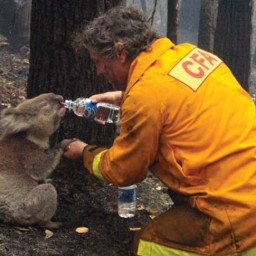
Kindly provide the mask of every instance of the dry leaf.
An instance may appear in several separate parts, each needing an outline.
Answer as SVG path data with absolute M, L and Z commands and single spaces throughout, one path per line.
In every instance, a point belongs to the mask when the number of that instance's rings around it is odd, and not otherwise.
M 78 233 L 85 233 L 89 232 L 89 228 L 85 227 L 77 227 L 75 231 Z
M 142 205 L 138 205 L 137 208 L 138 211 L 141 211 L 145 209 L 146 208 Z
M 141 230 L 141 227 L 130 227 L 130 229 L 129 227 L 130 231 L 137 231 Z
M 29 64 L 29 60 L 28 59 L 24 59 L 23 61 L 25 64 Z
M 20 231 L 24 231 L 24 232 L 32 230 L 31 229 L 31 227 L 16 227 L 14 228 Z
M 153 219 L 157 216 L 154 215 L 149 215 L 150 218 Z
M 45 239 L 48 239 L 52 237 L 54 233 L 51 231 L 47 229 L 45 229 Z
M 159 191 L 163 188 L 159 185 L 159 186 L 156 187 L 156 190 Z

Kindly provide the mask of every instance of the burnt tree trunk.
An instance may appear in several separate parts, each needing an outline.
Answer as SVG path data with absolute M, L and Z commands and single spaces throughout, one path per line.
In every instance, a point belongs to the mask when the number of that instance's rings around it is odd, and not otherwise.
M 31 0 L 15 0 L 17 1 L 11 0 L 0 0 L 0 33 L 7 37 L 10 44 L 13 50 L 18 50 L 24 46 L 28 46 L 30 30 L 30 20 L 31 4 Z
M 252 8 L 251 7 L 251 0 L 219 0 L 219 7 L 218 14 L 216 31 L 215 35 L 214 52 L 225 61 L 225 62 L 230 68 L 238 80 L 245 89 L 248 90 L 249 77 L 250 67 L 250 47 L 251 25 Z
M 170 0 L 172 1 L 168 1 L 167 6 L 167 37 L 173 41 L 175 43 L 177 43 L 177 32 L 178 14 L 178 0 Z
M 104 1 L 100 0 L 96 1 L 84 0 L 69 1 L 57 0 L 33 0 L 32 4 L 30 45 L 31 49 L 30 58 L 30 65 L 27 94 L 29 98 L 45 92 L 53 92 L 62 95 L 66 99 L 75 99 L 79 97 L 88 97 L 93 94 L 111 90 L 111 88 L 103 78 L 97 77 L 95 67 L 86 51 L 82 54 L 76 53 L 72 47 L 72 39 L 76 33 L 85 24 L 101 13 L 122 2 L 120 0 Z M 59 140 L 63 138 L 76 137 L 84 140 L 88 143 L 93 144 L 110 145 L 113 140 L 115 132 L 115 127 L 110 125 L 102 126 L 95 123 L 76 116 L 72 113 L 67 113 L 61 127 L 55 140 Z
M 200 22 L 199 27 L 198 46 L 203 49 L 213 52 L 214 46 L 214 38 L 216 27 L 217 18 L 218 6 L 218 0 L 210 0 L 212 1 L 206 0 L 201 0 L 201 1 Z

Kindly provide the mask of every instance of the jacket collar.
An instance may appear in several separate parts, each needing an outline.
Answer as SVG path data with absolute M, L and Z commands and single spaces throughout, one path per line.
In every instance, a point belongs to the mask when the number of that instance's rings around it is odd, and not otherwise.
M 127 93 L 131 88 L 140 78 L 149 67 L 164 53 L 174 45 L 168 38 L 161 38 L 156 40 L 146 49 L 148 50 L 143 51 L 135 58 L 131 64 L 129 71 L 127 88 L 126 89 L 125 93 Z

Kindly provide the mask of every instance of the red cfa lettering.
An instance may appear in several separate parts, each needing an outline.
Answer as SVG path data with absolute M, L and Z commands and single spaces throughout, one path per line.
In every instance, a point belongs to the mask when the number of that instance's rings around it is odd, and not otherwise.
M 179 62 L 175 65 L 169 73 L 171 76 L 177 79 L 182 82 L 188 86 L 193 90 L 196 91 L 200 86 L 206 79 L 222 62 L 218 57 L 210 53 L 198 48 L 195 48 L 190 52 Z
M 195 78 L 200 78 L 204 77 L 206 71 L 207 71 L 213 67 L 214 66 L 214 62 L 218 62 L 218 59 L 213 56 L 215 55 L 211 55 L 198 49 L 190 56 L 187 56 L 185 61 L 182 63 L 182 66 L 185 72 L 189 74 L 191 76 Z

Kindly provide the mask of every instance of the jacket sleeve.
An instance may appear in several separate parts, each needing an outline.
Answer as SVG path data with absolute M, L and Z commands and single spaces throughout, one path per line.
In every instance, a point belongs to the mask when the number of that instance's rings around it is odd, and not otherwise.
M 121 107 L 121 114 L 120 135 L 115 140 L 112 147 L 110 149 L 100 148 L 93 146 L 87 147 L 84 153 L 84 163 L 86 168 L 97 177 L 115 185 L 124 186 L 136 183 L 142 181 L 147 175 L 148 166 L 156 160 L 156 156 L 158 149 L 159 136 L 162 125 L 161 103 L 157 100 L 152 98 L 153 93 L 147 94 L 135 89 L 131 91 L 128 95 L 125 95 L 123 103 Z
M 103 147 L 101 147 L 94 145 L 89 145 L 85 147 L 83 151 L 83 160 L 84 166 L 88 169 L 90 173 L 102 180 L 104 180 L 104 179 L 99 169 L 97 168 L 92 168 L 96 165 L 97 167 L 97 164 L 100 159 L 101 154 L 105 152 L 107 149 Z

